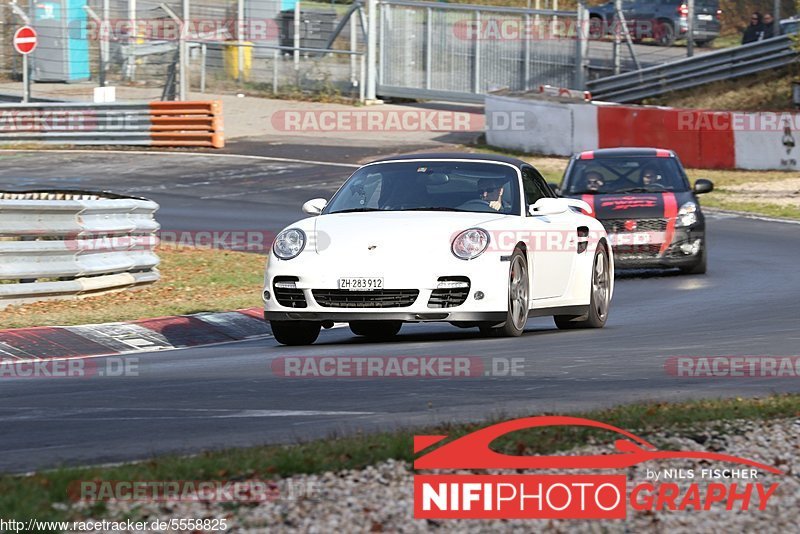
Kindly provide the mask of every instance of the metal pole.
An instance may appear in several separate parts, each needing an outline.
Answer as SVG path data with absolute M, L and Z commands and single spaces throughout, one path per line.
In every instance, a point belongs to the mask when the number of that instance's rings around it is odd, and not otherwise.
M 365 86 L 366 68 L 366 64 L 365 55 L 361 54 L 359 64 L 360 64 L 359 85 L 359 100 L 364 103 L 365 100 Z
M 237 40 L 239 45 L 237 48 L 237 80 L 242 81 L 244 77 L 244 50 L 242 45 L 245 36 L 244 19 L 244 0 L 238 0 L 237 5 Z
M 480 64 L 481 60 L 480 55 L 480 37 L 479 35 L 480 31 L 476 31 L 474 34 L 474 53 L 473 76 L 473 93 L 480 93 Z M 475 11 L 475 27 L 479 29 L 481 28 L 481 11 Z
M 585 70 L 584 66 L 585 60 L 588 54 L 588 13 L 585 5 L 580 1 L 577 6 L 577 23 L 576 56 L 575 87 L 580 90 L 585 89 Z
M 110 0 L 103 0 L 101 31 L 101 40 L 100 49 L 102 61 L 101 62 L 101 86 L 106 86 L 106 71 L 107 71 L 110 46 L 109 40 L 110 38 L 109 15 L 110 11 Z
M 23 85 L 23 94 L 22 103 L 28 103 L 30 99 L 30 82 L 29 71 L 28 54 L 23 54 L 22 63 Z
M 780 0 L 773 0 L 773 19 L 774 17 L 773 26 L 773 31 L 774 29 L 773 35 L 777 37 L 780 33 L 780 27 L 781 9 Z
M 278 84 L 279 50 L 274 48 L 273 53 L 273 94 L 277 94 L 278 90 Z
M 426 17 L 425 56 L 425 89 L 431 89 L 432 81 L 432 48 L 433 44 L 432 29 L 432 10 L 429 6 L 426 10 Z
M 295 70 L 299 70 L 300 56 L 299 48 L 301 43 L 300 38 L 300 20 L 301 14 L 300 5 L 300 1 L 298 0 L 295 5 L 294 14 L 293 29 L 294 65 Z
M 201 66 L 200 89 L 200 93 L 205 93 L 206 85 L 206 79 L 207 57 L 207 45 L 204 41 L 201 45 Z
M 368 0 L 367 60 L 366 85 L 366 101 L 372 101 L 376 100 L 377 81 L 377 54 L 378 0 Z
M 695 22 L 694 24 L 695 14 L 695 4 L 694 0 L 687 0 L 687 7 L 688 11 L 687 16 L 687 57 L 692 57 L 694 54 L 694 30 Z
M 190 11 L 189 0 L 182 0 L 182 21 L 180 47 L 180 94 L 179 99 L 183 101 L 187 100 L 188 91 L 190 82 L 188 76 L 188 29 L 190 18 Z
M 614 35 L 614 39 L 612 51 L 612 62 L 615 76 L 616 75 L 620 74 L 621 68 L 621 32 L 620 25 L 623 19 L 622 14 L 622 0 L 615 0 Z
M 350 50 L 353 54 L 350 55 L 350 74 L 351 82 L 355 82 L 357 79 L 357 63 L 358 59 L 355 54 L 358 47 L 357 27 L 356 24 L 357 20 L 351 13 L 348 23 L 350 27 Z
M 132 34 L 129 37 L 128 57 L 126 59 L 126 75 L 129 80 L 133 80 L 135 75 L 135 68 L 136 58 L 134 49 L 137 39 L 138 30 L 136 21 L 137 13 L 137 9 L 136 0 L 128 0 L 128 19 L 131 26 L 131 30 Z
M 526 91 L 530 89 L 530 70 L 531 48 L 531 40 L 535 34 L 533 32 L 538 31 L 538 28 L 531 28 L 531 19 L 530 14 L 525 14 L 524 18 L 525 28 L 525 37 L 523 53 L 523 86 Z

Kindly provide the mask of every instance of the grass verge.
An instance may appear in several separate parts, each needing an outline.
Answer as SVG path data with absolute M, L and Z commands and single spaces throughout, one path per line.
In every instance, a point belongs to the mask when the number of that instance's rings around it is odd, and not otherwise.
M 413 461 L 413 434 L 445 434 L 453 438 L 471 432 L 489 423 L 475 424 L 454 424 L 412 431 L 370 434 L 316 441 L 288 446 L 268 446 L 203 453 L 192 457 L 165 456 L 140 463 L 107 467 L 65 468 L 24 476 L 0 475 L 0 518 L 23 520 L 33 517 L 42 520 L 81 520 L 68 506 L 52 506 L 67 501 L 67 489 L 71 482 L 82 480 L 222 480 L 270 479 L 298 474 L 363 468 L 388 459 Z M 800 395 L 785 394 L 753 399 L 698 400 L 681 403 L 642 403 L 583 413 L 577 415 L 608 423 L 641 435 L 656 432 L 690 430 L 697 425 L 735 419 L 762 420 L 800 416 Z M 496 443 L 495 449 L 510 454 L 549 454 L 593 442 L 610 443 L 616 436 L 609 432 L 568 427 L 552 427 L 513 433 Z M 106 507 L 101 502 L 91 511 L 95 519 L 103 516 Z
M 797 178 L 796 173 L 780 171 L 715 170 L 709 169 L 685 169 L 691 182 L 699 178 L 711 179 L 715 185 L 715 191 L 700 197 L 700 201 L 703 206 L 748 213 L 755 215 L 800 220 L 800 185 L 796 185 Z M 568 161 L 567 157 L 537 156 L 513 151 L 501 150 L 485 145 L 479 145 L 464 148 L 469 151 L 513 156 L 534 165 L 548 182 L 560 184 Z
M 0 311 L 0 325 L 4 328 L 84 324 L 133 320 L 168 315 L 179 315 L 210 311 L 225 311 L 261 305 L 260 295 L 266 256 L 249 253 L 196 248 L 159 247 L 161 280 L 155 284 L 138 289 L 112 293 L 72 300 L 50 301 L 8 307 Z

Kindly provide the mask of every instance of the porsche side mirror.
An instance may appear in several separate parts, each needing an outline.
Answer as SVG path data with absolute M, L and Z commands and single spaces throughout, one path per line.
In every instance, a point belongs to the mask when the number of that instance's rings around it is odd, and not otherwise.
M 581 210 L 588 214 L 592 214 L 592 209 L 590 205 L 582 200 L 570 198 L 542 198 L 529 207 L 529 214 L 533 216 L 552 215 L 566 212 L 570 208 L 576 208 Z
M 708 193 L 713 191 L 714 185 L 712 181 L 707 179 L 699 178 L 701 179 L 697 179 L 694 185 L 694 192 L 697 194 L 701 194 Z
M 533 216 L 553 215 L 563 213 L 568 210 L 569 206 L 565 201 L 565 199 L 541 198 L 529 207 L 529 214 Z
M 327 204 L 327 200 L 322 198 L 317 198 L 308 201 L 302 205 L 302 211 L 309 215 L 319 215 Z

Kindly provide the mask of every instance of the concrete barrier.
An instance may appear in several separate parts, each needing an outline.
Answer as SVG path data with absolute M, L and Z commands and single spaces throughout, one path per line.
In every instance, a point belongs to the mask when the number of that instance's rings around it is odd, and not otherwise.
M 673 149 L 687 167 L 717 169 L 800 170 L 800 113 L 780 112 L 741 113 L 735 112 L 680 109 L 650 106 L 626 106 L 599 102 L 585 103 L 560 102 L 515 96 L 487 95 L 485 102 L 487 118 L 486 142 L 493 146 L 535 154 L 565 156 L 585 150 L 618 147 L 654 147 Z M 518 120 L 507 121 L 508 127 L 501 121 L 489 121 L 493 114 L 516 116 Z

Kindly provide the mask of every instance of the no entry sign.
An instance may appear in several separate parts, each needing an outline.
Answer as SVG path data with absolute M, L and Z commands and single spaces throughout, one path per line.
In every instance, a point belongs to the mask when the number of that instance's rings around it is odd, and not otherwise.
M 37 35 L 34 29 L 28 26 L 22 26 L 14 33 L 13 43 L 14 47 L 18 53 L 25 55 L 30 53 L 37 47 Z

